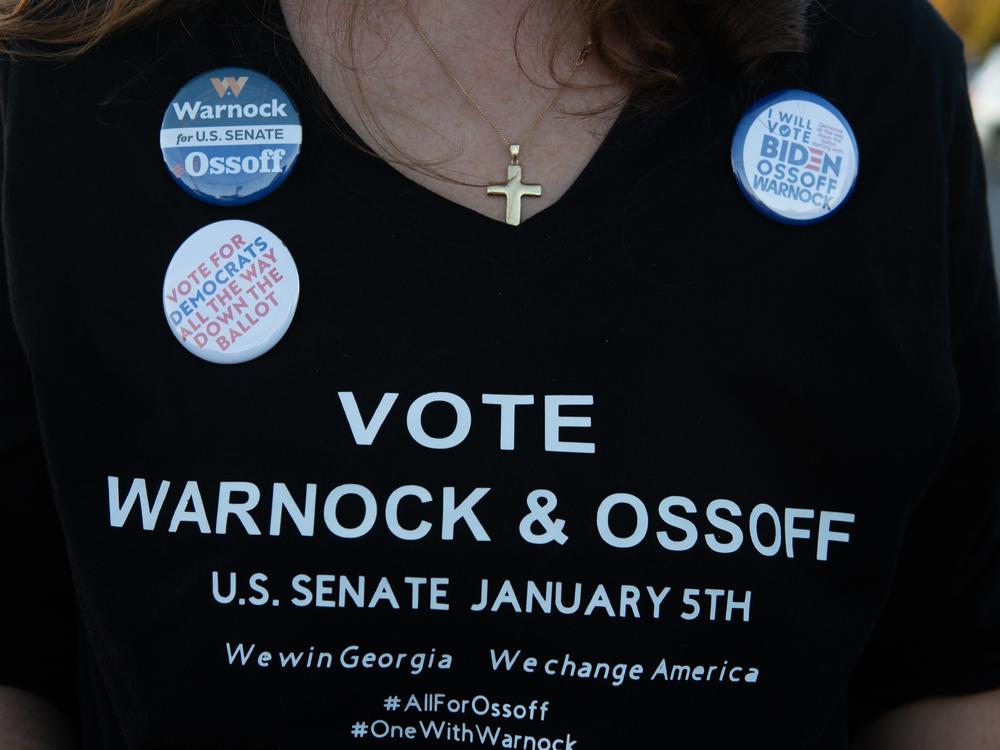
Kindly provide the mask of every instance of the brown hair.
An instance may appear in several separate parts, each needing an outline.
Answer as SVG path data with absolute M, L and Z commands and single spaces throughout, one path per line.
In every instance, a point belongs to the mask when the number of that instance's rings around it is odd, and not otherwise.
M 803 52 L 807 43 L 806 12 L 810 0 L 564 0 L 566 13 L 577 13 L 591 30 L 594 51 L 631 91 L 673 87 L 680 83 L 687 60 L 695 51 L 700 57 L 726 66 L 734 73 L 752 72 L 776 57 Z M 211 0 L 7 0 L 0 0 L 0 54 L 65 59 L 81 54 L 121 30 L 211 4 Z M 624 43 L 611 46 L 606 41 L 613 36 Z
M 728 81 L 751 80 L 751 74 L 768 70 L 774 62 L 794 58 L 807 47 L 807 10 L 812 0 L 558 0 L 561 6 L 552 28 L 579 28 L 580 20 L 590 32 L 592 51 L 623 86 L 623 97 L 596 109 L 575 113 L 590 116 L 609 111 L 628 100 L 634 111 L 652 111 L 677 98 L 686 83 L 702 75 L 722 72 Z M 60 60 L 76 57 L 120 31 L 212 5 L 217 0 L 0 0 L 0 55 Z M 379 123 L 362 92 L 356 104 L 366 130 L 381 147 L 381 154 L 354 137 L 327 111 L 328 123 L 356 147 L 372 155 L 457 184 L 483 186 L 443 175 L 435 162 L 419 160 L 399 147 Z M 567 45 L 579 42 L 556 33 L 548 53 L 549 69 L 554 81 L 563 81 L 554 68 Z M 366 0 L 354 0 L 347 18 L 348 31 L 359 24 Z M 257 9 L 263 22 L 268 4 L 278 0 L 241 0 Z M 355 58 L 352 34 L 348 33 L 348 68 L 353 70 L 360 89 L 358 68 L 350 64 Z M 317 101 L 327 102 L 320 90 L 315 91 Z M 525 9 L 521 22 L 529 15 Z

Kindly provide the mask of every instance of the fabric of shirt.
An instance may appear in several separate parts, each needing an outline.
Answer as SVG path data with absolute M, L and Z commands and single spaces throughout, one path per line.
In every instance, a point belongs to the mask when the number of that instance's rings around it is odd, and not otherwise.
M 960 42 L 923 0 L 838 0 L 812 12 L 812 44 L 803 62 L 753 88 L 712 76 L 672 107 L 620 119 L 582 175 L 556 204 L 515 228 L 442 199 L 341 138 L 283 28 L 234 3 L 127 32 L 68 64 L 17 62 L 2 67 L 4 284 L 0 336 L 0 542 L 3 546 L 0 681 L 40 692 L 78 716 L 84 749 L 501 747 L 543 750 L 673 747 L 847 748 L 850 734 L 889 708 L 930 695 L 964 694 L 1000 686 L 1000 327 L 980 155 L 969 112 Z M 172 97 L 191 77 L 222 65 L 244 65 L 273 77 L 300 106 L 303 152 L 287 181 L 268 198 L 242 207 L 209 206 L 184 193 L 166 170 L 158 145 L 159 123 Z M 177 342 L 163 313 L 163 276 L 176 249 L 196 230 L 225 218 L 263 224 L 288 246 L 301 276 L 301 297 L 288 333 L 264 356 L 228 367 L 197 358 Z M 732 133 L 753 99 L 794 86 L 832 101 L 852 125 L 861 151 L 857 189 L 836 215 L 812 226 L 788 226 L 758 214 L 740 191 L 730 165 Z M 524 180 L 545 182 L 526 159 Z

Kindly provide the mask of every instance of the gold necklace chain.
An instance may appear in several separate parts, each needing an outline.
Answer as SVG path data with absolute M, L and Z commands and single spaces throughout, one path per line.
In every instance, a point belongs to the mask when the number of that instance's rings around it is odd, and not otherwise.
M 408 19 L 431 52 L 449 79 L 497 134 L 507 148 L 512 150 L 513 163 L 517 163 L 516 147 L 482 108 L 468 90 L 462 83 L 431 41 L 414 14 L 407 0 L 400 0 L 400 5 Z M 522 135 L 517 144 L 523 143 L 554 105 L 562 93 L 565 87 L 585 61 L 591 49 L 592 42 L 589 37 L 580 52 L 572 70 L 567 78 L 559 86 L 544 108 L 539 113 L 533 122 Z

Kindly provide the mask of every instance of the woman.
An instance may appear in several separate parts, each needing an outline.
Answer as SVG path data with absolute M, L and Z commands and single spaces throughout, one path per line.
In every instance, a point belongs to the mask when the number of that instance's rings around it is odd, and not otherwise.
M 83 748 L 517 747 L 988 748 L 999 743 L 1000 333 L 978 146 L 968 110 L 960 45 L 923 0 L 752 3 L 284 2 L 277 4 L 117 2 L 80 7 L 47 2 L 7 3 L 1 34 L 19 60 L 3 67 L 5 300 L 2 335 L 4 522 L 5 629 L 1 664 L 4 746 L 69 747 L 42 695 L 78 719 Z

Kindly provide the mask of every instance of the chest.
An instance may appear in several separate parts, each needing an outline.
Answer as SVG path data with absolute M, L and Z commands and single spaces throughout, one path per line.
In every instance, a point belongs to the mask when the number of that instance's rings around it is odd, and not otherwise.
M 349 672 L 353 653 L 449 653 L 457 671 L 434 673 L 435 685 L 458 692 L 483 683 L 517 694 L 529 678 L 550 691 L 570 671 L 528 672 L 519 661 L 624 664 L 710 720 L 718 697 L 735 718 L 730 737 L 804 683 L 816 690 L 814 707 L 781 724 L 789 746 L 816 724 L 847 679 L 888 591 L 899 538 L 949 439 L 956 404 L 939 267 L 944 229 L 925 184 L 889 205 L 881 198 L 899 157 L 875 122 L 857 124 L 874 158 L 850 203 L 829 222 L 809 228 L 782 226 L 755 213 L 736 188 L 728 163 L 730 129 L 724 120 L 687 112 L 602 147 L 564 198 L 514 231 L 425 189 L 325 132 L 320 117 L 305 115 L 303 157 L 290 178 L 268 199 L 234 209 L 192 201 L 166 174 L 153 137 L 172 88 L 125 110 L 119 128 L 100 124 L 54 99 L 36 101 L 37 118 L 11 118 L 7 151 L 45 156 L 6 164 L 3 218 L 16 324 L 31 363 L 56 494 L 91 627 L 110 663 L 128 672 L 113 696 L 145 737 L 171 736 L 170 716 L 199 711 L 196 697 L 168 687 L 187 673 L 198 673 L 206 689 L 261 712 L 275 689 L 245 649 L 311 647 L 342 656 L 328 682 L 357 713 L 404 672 Z M 232 367 L 203 362 L 179 346 L 163 313 L 163 275 L 176 249 L 198 228 L 222 219 L 249 220 L 273 230 L 293 254 L 301 280 L 300 304 L 285 336 L 264 356 Z M 77 122 L 88 145 L 104 159 L 82 192 L 67 165 L 80 163 L 74 140 L 41 138 L 32 121 Z M 638 688 L 629 693 L 580 692 L 583 712 L 626 711 L 638 699 L 656 716 L 666 694 Z M 285 684 L 305 714 L 329 709 L 327 695 L 291 675 Z M 686 690 L 683 666 L 731 683 L 711 682 L 712 700 Z M 745 693 L 726 692 L 750 670 L 765 676 Z M 39 222 L 39 205 L 57 219 Z

